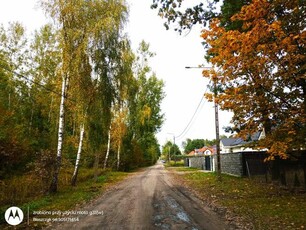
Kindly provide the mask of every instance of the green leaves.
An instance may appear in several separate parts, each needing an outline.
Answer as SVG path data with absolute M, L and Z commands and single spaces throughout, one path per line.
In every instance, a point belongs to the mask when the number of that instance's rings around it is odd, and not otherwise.
M 64 168 L 71 169 L 76 157 L 77 149 L 80 134 L 79 125 L 84 125 L 85 131 L 82 156 L 80 162 L 80 167 L 99 166 L 105 154 L 110 124 L 113 123 L 111 131 L 111 147 L 109 165 L 114 166 L 117 159 L 122 155 L 120 167 L 126 169 L 155 163 L 159 153 L 159 147 L 155 134 L 161 126 L 163 121 L 160 105 L 164 96 L 163 89 L 163 83 L 152 71 L 147 61 L 155 54 L 149 51 L 149 45 L 143 42 L 138 60 L 131 49 L 128 36 L 124 34 L 123 27 L 127 18 L 127 7 L 124 1 L 117 0 L 107 1 L 95 0 L 91 1 L 79 0 L 42 0 L 41 5 L 53 21 L 39 29 L 31 36 L 27 36 L 24 27 L 18 23 L 11 23 L 8 28 L 0 27 L 0 114 L 0 139 L 3 162 L 0 173 L 0 177 L 7 174 L 11 169 L 18 166 L 21 172 L 38 160 L 36 152 L 47 152 L 55 158 L 55 151 L 60 141 L 63 146 L 61 155 Z M 60 100 L 63 93 L 65 114 L 59 115 L 60 107 Z M 63 137 L 61 141 L 56 140 L 59 124 L 65 122 L 59 136 Z M 62 94 L 62 81 L 69 82 L 68 86 Z M 50 177 L 44 179 L 50 184 Z M 114 152 L 118 150 L 117 158 Z

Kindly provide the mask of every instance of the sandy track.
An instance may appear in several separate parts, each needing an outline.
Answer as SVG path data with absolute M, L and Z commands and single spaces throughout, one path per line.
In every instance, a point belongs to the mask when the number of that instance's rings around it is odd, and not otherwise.
M 103 215 L 83 215 L 79 216 L 79 221 L 74 223 L 66 223 L 59 225 L 52 226 L 51 229 L 112 229 L 116 230 L 125 229 L 159 229 L 166 230 L 170 229 L 213 230 L 227 229 L 226 225 L 216 214 L 212 212 L 197 198 L 183 187 L 173 181 L 169 173 L 165 170 L 163 165 L 158 164 L 139 172 L 120 183 L 113 189 L 107 192 L 91 204 L 83 208 L 83 210 L 94 210 L 103 211 Z

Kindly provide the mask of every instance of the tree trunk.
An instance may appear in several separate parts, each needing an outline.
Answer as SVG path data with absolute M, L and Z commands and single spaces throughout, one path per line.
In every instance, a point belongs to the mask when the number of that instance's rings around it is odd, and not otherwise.
M 68 78 L 66 77 L 63 78 L 62 87 L 61 98 L 60 107 L 59 120 L 58 139 L 57 156 L 56 158 L 55 169 L 54 171 L 52 181 L 49 190 L 50 193 L 55 193 L 57 192 L 58 184 L 58 177 L 61 165 L 62 153 L 63 140 L 64 130 L 64 125 L 65 105 L 65 101 L 66 93 L 68 85 Z
M 84 134 L 85 133 L 84 124 L 85 123 L 83 123 L 80 128 L 80 139 L 78 149 L 76 161 L 75 166 L 74 172 L 71 180 L 71 185 L 74 186 L 76 185 L 77 178 L 79 167 L 79 163 L 81 156 L 82 147 Z
M 48 121 L 51 122 L 51 116 L 53 101 L 53 94 L 51 98 L 50 108 L 48 116 Z
M 8 97 L 8 109 L 10 112 L 11 108 L 11 92 L 10 90 Z
M 33 123 L 34 109 L 34 105 L 32 104 L 34 104 L 32 101 L 31 108 L 31 114 L 29 126 L 29 135 L 31 135 L 31 132 Z
M 106 169 L 108 159 L 110 150 L 110 146 L 111 132 L 111 123 L 110 125 L 108 135 L 108 141 L 107 150 L 104 163 L 104 169 Z
M 97 182 L 98 178 L 99 163 L 100 157 L 100 153 L 98 152 L 95 153 L 94 169 L 94 181 Z
M 120 164 L 120 156 L 121 146 L 120 142 L 118 146 L 117 157 L 117 170 L 119 170 Z

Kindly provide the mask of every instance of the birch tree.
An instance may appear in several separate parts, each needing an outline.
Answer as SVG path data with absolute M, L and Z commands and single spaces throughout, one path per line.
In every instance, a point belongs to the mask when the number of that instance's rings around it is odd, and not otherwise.
M 42 6 L 51 17 L 56 21 L 59 28 L 61 36 L 60 41 L 60 45 L 62 52 L 62 64 L 61 68 L 62 82 L 62 89 L 60 107 L 60 114 L 58 132 L 58 141 L 56 165 L 52 181 L 50 188 L 50 192 L 57 192 L 58 177 L 61 164 L 64 129 L 65 103 L 68 96 L 69 83 L 73 86 L 83 77 L 91 77 L 89 76 L 80 76 L 80 69 L 85 58 L 86 61 L 86 53 L 91 45 L 96 43 L 95 40 L 99 38 L 103 31 L 107 31 L 113 27 L 113 23 L 120 13 L 119 8 L 125 8 L 117 1 L 106 2 L 95 0 L 97 1 L 72 0 L 66 1 L 58 0 L 42 1 Z M 112 14 L 105 13 L 108 11 L 112 12 Z
M 116 166 L 117 170 L 119 170 L 120 164 L 120 160 L 122 144 L 123 139 L 127 129 L 127 110 L 119 109 L 120 110 L 116 112 L 115 117 L 113 121 L 112 129 L 114 146 L 115 150 L 117 153 L 117 162 Z
M 82 148 L 83 144 L 83 140 L 85 131 L 85 127 L 84 122 L 80 127 L 80 138 L 78 147 L 77 156 L 75 164 L 74 172 L 71 180 L 71 185 L 74 186 L 76 185 L 77 177 L 78 174 L 80 161 L 81 157 Z
M 163 115 L 161 112 L 160 104 L 164 96 L 163 87 L 163 81 L 159 79 L 151 69 L 149 65 L 149 59 L 155 55 L 149 49 L 149 44 L 143 41 L 140 45 L 136 56 L 134 69 L 135 79 L 131 82 L 128 93 L 128 117 L 127 122 L 128 126 L 124 141 L 125 145 L 123 146 L 126 152 L 123 156 L 125 165 L 122 165 L 127 168 L 143 165 L 150 165 L 152 162 L 152 155 L 149 150 L 153 146 L 158 148 L 158 144 L 156 140 L 155 135 L 163 123 Z M 133 162 L 129 161 L 129 158 L 133 159 Z
M 111 128 L 112 128 L 111 124 L 110 124 L 108 132 L 107 147 L 105 158 L 104 163 L 104 167 L 102 168 L 106 169 L 109 156 L 111 145 Z

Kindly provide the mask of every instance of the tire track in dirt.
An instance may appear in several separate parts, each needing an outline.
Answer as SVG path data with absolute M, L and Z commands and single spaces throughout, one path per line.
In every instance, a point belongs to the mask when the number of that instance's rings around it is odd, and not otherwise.
M 79 222 L 58 224 L 49 227 L 48 229 L 72 229 L 76 230 L 81 229 L 108 229 L 112 230 L 129 229 L 133 230 L 140 229 L 157 229 L 166 230 L 170 229 L 211 230 L 217 230 L 228 229 L 224 221 L 215 213 L 206 208 L 202 201 L 198 199 L 191 193 L 184 189 L 181 185 L 177 184 L 172 180 L 169 172 L 165 170 L 163 164 L 157 164 L 133 175 L 122 182 L 118 184 L 92 203 L 86 206 L 81 210 L 96 210 L 103 211 L 103 215 L 91 216 L 79 216 Z

